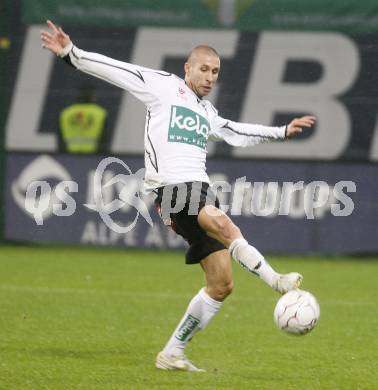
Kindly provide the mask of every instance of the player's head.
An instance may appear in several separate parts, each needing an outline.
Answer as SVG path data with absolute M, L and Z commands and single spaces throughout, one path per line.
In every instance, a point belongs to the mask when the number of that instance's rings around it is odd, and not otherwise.
M 220 69 L 220 58 L 216 50 L 209 46 L 201 45 L 192 49 L 184 66 L 185 72 L 185 81 L 190 88 L 199 96 L 205 96 L 210 93 L 213 86 L 217 80 Z

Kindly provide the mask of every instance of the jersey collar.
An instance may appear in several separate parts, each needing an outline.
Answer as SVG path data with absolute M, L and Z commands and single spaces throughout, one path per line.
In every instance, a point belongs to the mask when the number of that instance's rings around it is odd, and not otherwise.
M 203 97 L 202 97 L 198 95 L 187 85 L 185 81 L 184 82 L 185 86 L 187 87 L 196 98 L 198 103 L 201 101 L 202 101 Z

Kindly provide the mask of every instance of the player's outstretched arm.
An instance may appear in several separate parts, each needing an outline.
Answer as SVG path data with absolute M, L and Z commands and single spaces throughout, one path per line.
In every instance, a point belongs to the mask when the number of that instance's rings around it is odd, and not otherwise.
M 213 126 L 212 131 L 209 136 L 209 139 L 217 141 L 222 140 L 233 146 L 238 146 L 242 147 L 251 146 L 264 142 L 283 139 L 301 133 L 304 127 L 310 127 L 315 123 L 316 119 L 314 116 L 304 116 L 300 118 L 296 118 L 287 125 L 281 126 L 266 126 L 257 124 L 243 123 L 231 121 L 218 116 L 217 115 L 213 121 Z
M 65 62 L 72 66 L 78 70 L 111 83 L 130 92 L 145 104 L 150 105 L 158 101 L 162 90 L 164 90 L 169 75 L 165 72 L 157 71 L 121 61 L 96 53 L 88 52 L 77 48 L 71 41 L 69 36 L 63 31 L 61 27 L 56 26 L 52 21 L 48 20 L 47 25 L 50 30 L 41 32 L 42 47 L 63 58 Z
M 63 31 L 61 27 L 56 26 L 51 20 L 47 20 L 47 24 L 49 28 L 49 31 L 41 31 L 42 47 L 47 49 L 57 55 L 61 55 L 64 48 L 68 46 L 71 42 L 70 37 Z
M 304 116 L 302 117 L 293 119 L 287 126 L 286 131 L 286 136 L 288 137 L 302 132 L 304 127 L 308 128 L 312 127 L 315 123 L 316 119 L 316 117 L 312 116 Z

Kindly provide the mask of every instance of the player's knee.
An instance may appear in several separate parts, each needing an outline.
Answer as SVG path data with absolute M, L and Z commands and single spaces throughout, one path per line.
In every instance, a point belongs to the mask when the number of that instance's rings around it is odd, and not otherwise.
M 231 280 L 225 280 L 218 283 L 212 288 L 210 290 L 211 294 L 210 294 L 212 298 L 216 300 L 221 301 L 225 300 L 232 292 L 233 288 L 233 281 Z
M 223 293 L 225 297 L 229 296 L 232 293 L 234 286 L 233 280 L 230 280 L 224 287 Z

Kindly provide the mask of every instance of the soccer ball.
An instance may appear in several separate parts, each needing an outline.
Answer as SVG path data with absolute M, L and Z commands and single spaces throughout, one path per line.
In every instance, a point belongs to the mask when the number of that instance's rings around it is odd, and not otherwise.
M 274 310 L 274 321 L 278 327 L 288 333 L 300 335 L 306 334 L 314 328 L 318 321 L 320 316 L 320 307 L 315 297 L 310 293 L 306 291 L 297 289 L 288 292 L 279 299 Z

